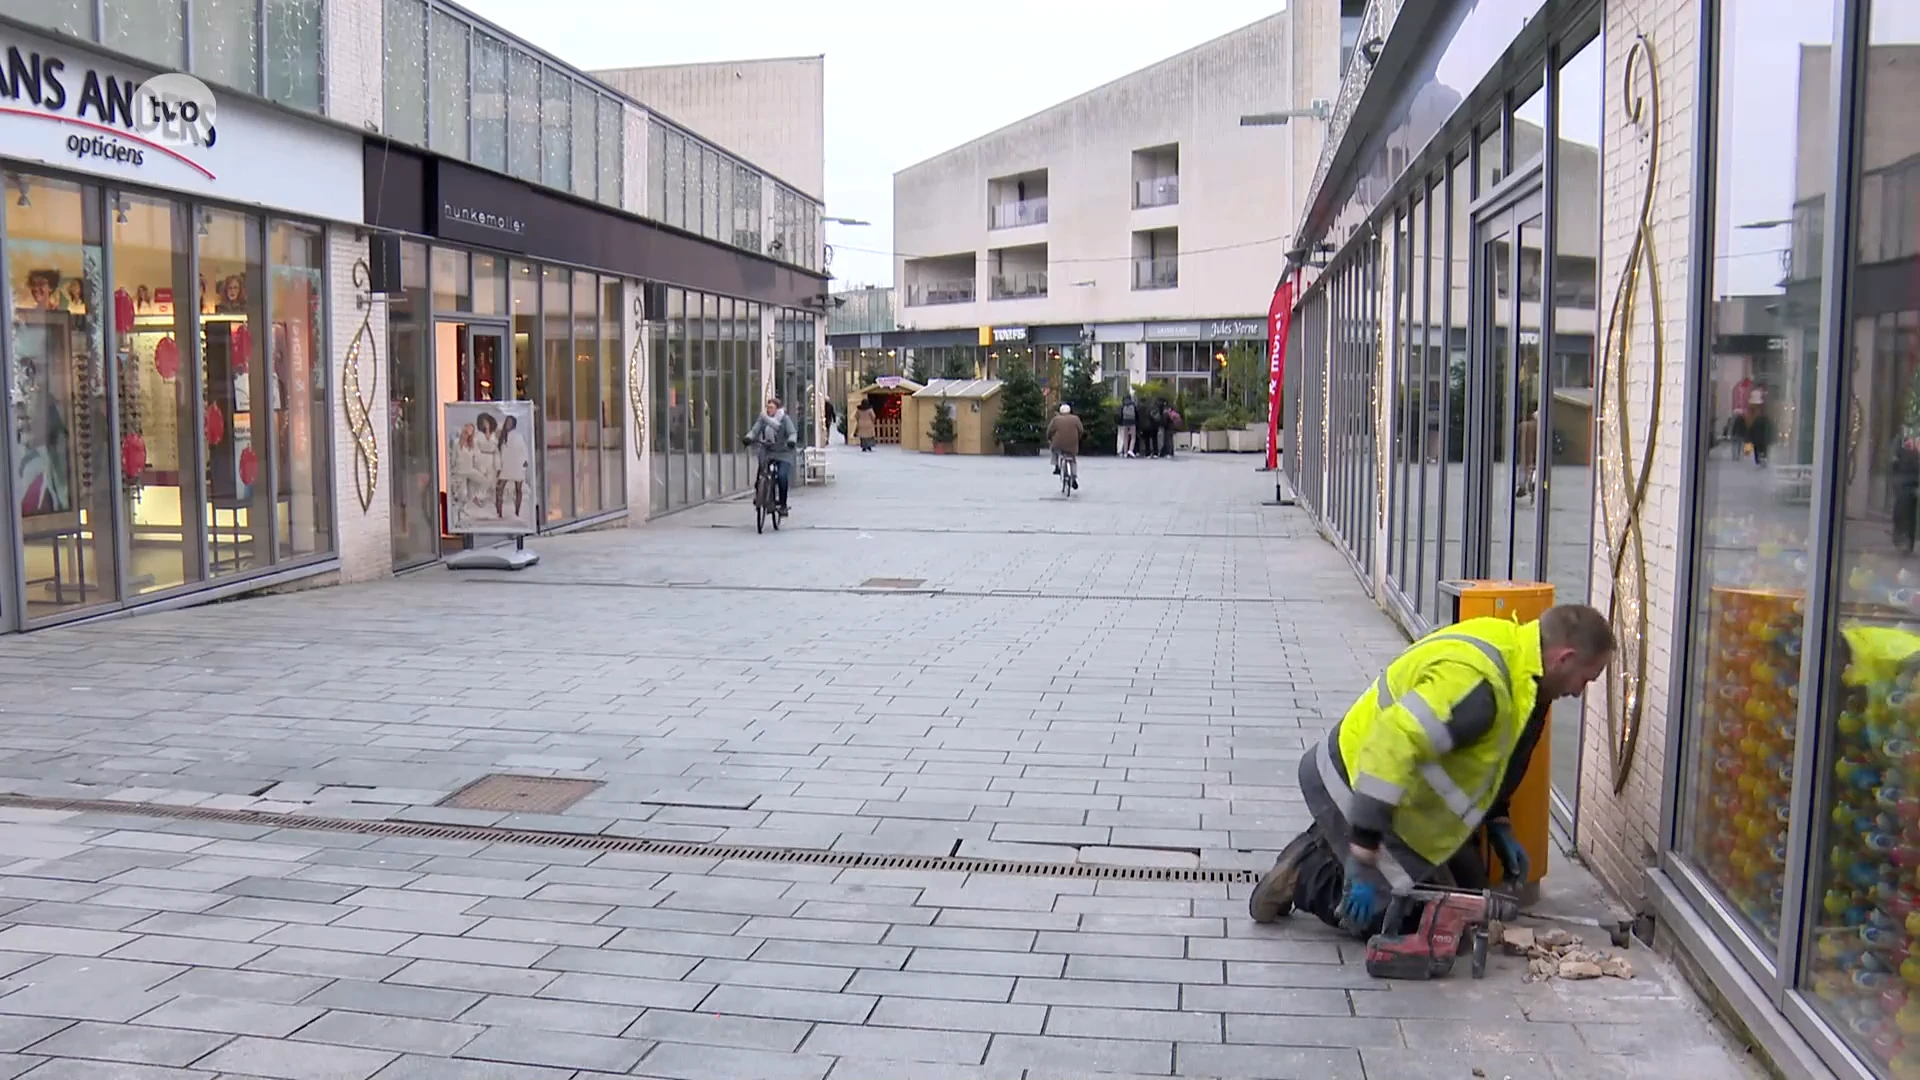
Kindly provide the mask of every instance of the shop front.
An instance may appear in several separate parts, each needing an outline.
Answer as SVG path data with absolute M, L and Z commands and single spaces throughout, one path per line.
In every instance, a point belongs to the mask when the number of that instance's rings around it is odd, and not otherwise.
M 1601 334 L 1594 279 L 1600 235 L 1600 159 L 1605 41 L 1599 4 L 1506 0 L 1404 12 L 1391 31 L 1395 63 L 1378 62 L 1366 93 L 1373 113 L 1331 152 L 1346 164 L 1345 183 L 1318 188 L 1301 241 L 1326 251 L 1297 305 L 1286 370 L 1285 469 L 1368 588 L 1412 636 L 1450 620 L 1451 604 L 1440 583 L 1465 576 L 1551 581 L 1562 601 L 1587 599 L 1592 533 L 1595 344 Z M 1556 809 L 1570 825 L 1578 802 L 1580 703 L 1562 701 L 1554 709 L 1553 773 Z M 1147 369 L 1199 380 L 1183 351 Z M 1529 19 L 1544 8 L 1555 18 Z
M 7 489 L 0 626 L 18 630 L 127 608 L 227 595 L 337 568 L 333 394 L 329 360 L 329 244 L 361 218 L 360 137 L 235 96 L 218 99 L 185 75 L 187 99 L 198 122 L 150 123 L 156 75 L 60 42 L 5 28 L 6 72 L 0 79 L 0 252 L 9 306 L 0 348 L 5 354 Z
M 547 532 L 589 527 L 623 519 L 638 500 L 655 514 L 733 494 L 751 485 L 751 464 L 743 462 L 738 442 L 766 395 L 786 396 L 805 437 L 811 437 L 815 317 L 808 311 L 824 290 L 817 276 L 618 212 L 457 162 L 367 142 L 363 161 L 370 223 L 401 234 L 401 288 L 387 297 L 393 560 L 398 568 L 432 561 L 457 542 L 446 530 L 448 433 L 440 431 L 442 406 L 453 400 L 535 401 L 538 516 Z M 646 403 L 648 416 L 632 416 L 634 400 Z
M 1485 1 L 1402 7 L 1378 56 L 1374 88 L 1353 86 L 1352 138 L 1335 135 L 1297 247 L 1310 275 L 1290 340 L 1287 468 L 1302 500 L 1411 634 L 1449 617 L 1439 583 L 1457 577 L 1534 577 L 1610 613 L 1622 648 L 1604 684 L 1552 722 L 1554 794 L 1586 863 L 1650 925 L 1784 1075 L 1905 1080 L 1920 1070 L 1920 556 L 1920 136 L 1909 118 L 1920 81 L 1920 13 L 1895 0 Z
M 1175 400 L 1228 398 L 1230 381 L 1235 382 L 1235 390 L 1254 390 L 1254 382 L 1263 386 L 1266 367 L 1266 325 L 1264 317 L 1144 323 L 1141 329 L 1145 360 L 1144 381 L 1165 384 Z M 1241 380 L 1236 363 L 1245 368 L 1250 379 Z M 1250 400 L 1238 403 L 1246 408 L 1258 403 Z

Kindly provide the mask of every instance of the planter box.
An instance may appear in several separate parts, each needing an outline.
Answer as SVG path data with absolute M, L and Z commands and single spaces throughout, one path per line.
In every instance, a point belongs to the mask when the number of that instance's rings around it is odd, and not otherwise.
M 1229 449 L 1229 432 L 1218 430 L 1203 430 L 1189 434 L 1193 449 L 1198 452 L 1223 452 Z
M 1240 453 L 1264 452 L 1267 435 L 1267 425 L 1263 423 L 1227 432 L 1229 451 Z
M 1177 450 L 1184 449 L 1193 449 L 1195 432 L 1175 432 L 1172 446 Z

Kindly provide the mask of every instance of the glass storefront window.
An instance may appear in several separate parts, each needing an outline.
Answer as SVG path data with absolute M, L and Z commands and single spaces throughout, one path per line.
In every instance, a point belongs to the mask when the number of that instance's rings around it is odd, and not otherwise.
M 323 0 L 266 0 L 266 45 L 267 95 L 270 99 L 292 107 L 318 111 L 322 108 L 323 25 Z
M 185 23 L 184 0 L 105 0 L 103 43 L 113 49 L 150 62 L 166 70 L 184 69 Z
M 386 0 L 384 30 L 385 59 L 384 110 L 387 136 L 416 145 L 425 145 L 427 140 L 427 88 L 426 55 L 427 9 L 422 0 Z
M 434 560 L 440 555 L 439 452 L 434 434 L 439 418 L 433 367 L 428 360 L 432 324 L 428 285 L 428 255 L 425 245 L 407 240 L 402 243 L 402 288 L 388 297 L 387 308 L 391 375 L 388 379 L 390 422 L 389 488 L 392 514 L 392 550 L 396 569 Z
M 269 366 L 274 448 L 278 558 L 288 560 L 326 551 L 331 545 L 331 505 L 327 378 L 329 369 L 322 351 L 325 241 L 321 228 L 276 220 L 270 228 L 271 326 Z
M 433 309 L 438 312 L 471 312 L 473 308 L 470 278 L 470 255 L 466 252 L 444 247 L 435 247 L 432 251 L 432 291 Z
M 469 120 L 472 113 L 472 103 L 469 96 L 469 31 L 466 23 L 439 9 L 431 12 L 429 109 L 431 148 L 438 153 L 458 159 L 467 158 L 470 143 Z
M 668 497 L 670 507 L 678 508 L 688 504 L 686 465 L 688 453 L 688 419 L 689 407 L 688 384 L 687 321 L 688 294 L 684 290 L 668 289 L 668 297 L 666 406 Z M 693 299 L 697 305 L 697 293 Z
M 666 163 L 667 131 L 658 123 L 650 120 L 648 124 L 648 216 L 657 221 L 664 221 L 666 210 Z
M 534 371 L 538 362 L 539 334 L 539 282 L 532 264 L 517 261 L 511 264 L 510 279 L 512 314 L 512 332 L 514 339 L 514 374 L 512 400 L 533 400 Z
M 1546 475 L 1537 499 L 1548 516 L 1545 574 L 1561 602 L 1584 600 L 1589 596 L 1593 551 L 1593 469 L 1595 381 L 1601 326 L 1597 292 L 1601 132 L 1605 114 L 1604 37 L 1594 37 L 1564 62 L 1558 72 L 1555 189 L 1551 194 L 1556 226 L 1553 257 L 1553 343 L 1544 374 L 1549 386 L 1543 412 L 1547 424 Z M 1552 705 L 1552 785 L 1568 808 L 1575 805 L 1580 763 L 1582 700 L 1562 699 Z
M 600 401 L 598 284 L 595 275 L 580 272 L 573 274 L 572 293 L 573 365 L 571 411 L 573 484 L 575 515 L 584 517 L 602 510 L 600 475 Z
M 718 388 L 715 411 L 717 432 L 718 464 L 715 495 L 724 495 L 736 489 L 737 441 L 746 429 L 740 427 L 738 390 L 732 377 L 734 351 L 738 343 L 738 327 L 735 317 L 735 301 L 725 297 L 718 299 L 715 369 Z
M 541 137 L 540 64 L 532 55 L 514 48 L 509 55 L 509 90 L 507 102 L 509 123 L 508 142 L 509 171 L 513 176 L 532 182 L 540 181 L 542 146 Z
M 1800 421 L 1811 427 L 1820 318 L 1820 251 L 1808 252 L 1806 275 L 1781 276 L 1781 251 L 1825 240 L 1787 227 L 1797 205 L 1819 200 L 1830 165 L 1826 66 L 1834 23 L 1834 5 L 1774 0 L 1723 0 L 1717 50 L 1722 58 L 1715 123 L 1719 141 L 1714 197 L 1712 304 L 1717 343 L 1706 358 L 1697 514 L 1699 549 L 1694 576 L 1692 654 L 1684 707 L 1695 732 L 1680 808 L 1679 847 L 1767 947 L 1780 933 L 1801 667 L 1800 663 L 1812 512 L 1796 478 L 1811 478 L 1811 443 L 1793 438 Z M 1785 338 L 1785 354 L 1719 345 L 1735 318 L 1764 338 Z
M 692 353 L 698 366 L 696 372 L 695 395 L 698 441 L 695 448 L 704 496 L 710 498 L 717 496 L 722 488 L 719 470 L 719 431 L 726 407 L 719 393 L 718 362 L 721 345 L 719 338 L 719 298 L 708 293 L 701 298 L 700 344 Z
M 195 0 L 191 70 L 196 76 L 213 83 L 252 92 L 258 89 L 259 57 L 258 24 L 259 8 L 257 0 Z
M 266 466 L 266 436 L 258 417 L 271 400 L 262 353 L 266 340 L 262 303 L 264 276 L 260 221 L 248 215 L 223 210 L 201 209 L 198 246 L 201 299 L 202 389 L 201 429 L 205 459 L 205 531 L 210 572 L 216 576 L 254 570 L 270 562 L 269 525 L 272 511 Z
M 597 109 L 599 158 L 598 162 L 599 200 L 615 207 L 623 205 L 624 149 L 624 107 L 617 99 L 596 95 Z
M 111 195 L 114 292 L 120 390 L 114 403 L 120 435 L 118 454 L 130 523 L 130 563 L 125 573 L 127 595 L 165 590 L 205 577 L 201 562 L 202 484 L 198 454 L 202 419 L 196 407 L 198 379 L 190 330 L 197 290 L 190 252 L 193 224 L 183 203 L 123 193 Z M 123 296 L 134 299 L 134 315 L 128 332 Z
M 683 135 L 674 131 L 667 131 L 665 141 L 665 200 L 663 222 L 676 227 L 686 227 L 684 192 L 685 188 L 687 143 Z
M 595 108 L 596 95 L 585 83 L 573 83 L 572 87 L 571 128 L 577 135 L 572 141 L 572 191 L 586 198 L 595 198 L 598 179 L 596 149 L 598 129 Z
M 702 209 L 701 235 L 713 239 L 721 238 L 719 219 L 719 176 L 720 158 L 712 148 L 702 147 L 702 172 L 700 186 Z
M 572 191 L 570 121 L 572 97 L 571 80 L 558 69 L 544 66 L 541 77 L 542 118 L 539 129 L 542 140 L 542 162 L 540 178 L 545 185 L 564 191 Z
M 602 504 L 607 510 L 628 505 L 625 486 L 625 448 L 627 444 L 623 418 L 628 408 L 625 391 L 626 358 L 622 345 L 624 319 L 623 286 L 619 278 L 601 277 L 600 282 L 600 322 L 599 337 L 603 359 L 601 367 L 600 418 Z
M 105 318 L 130 306 L 106 299 L 100 193 L 96 186 L 6 173 L 6 244 L 10 276 L 6 297 L 13 344 L 9 375 L 13 417 L 13 487 L 23 554 L 25 616 L 37 620 L 116 598 L 118 576 L 113 469 L 135 466 L 125 481 L 131 493 L 144 470 L 138 426 L 129 431 L 131 452 L 124 453 L 113 443 L 105 354 Z M 118 362 L 124 373 L 135 364 L 128 356 Z
M 96 0 L 12 0 L 8 8 L 19 18 L 32 25 L 49 27 L 69 35 L 86 39 L 95 39 L 95 24 Z
M 476 29 L 473 50 L 471 115 L 472 135 L 471 160 L 478 165 L 503 172 L 508 170 L 507 46 L 497 38 Z
M 1920 849 L 1920 695 L 1920 595 L 1912 585 L 1920 569 L 1915 553 L 1916 518 L 1920 516 L 1920 291 L 1910 261 L 1878 241 L 1854 248 L 1846 321 L 1852 344 L 1842 362 L 1842 486 L 1834 544 L 1838 589 L 1830 606 L 1829 666 L 1821 703 L 1820 803 L 1808 883 L 1813 914 L 1801 984 L 1813 1006 L 1879 1077 L 1920 1076 L 1920 887 L 1913 872 Z M 1789 5 L 1748 1 L 1730 5 L 1754 24 L 1730 23 L 1733 33 L 1763 40 L 1780 55 L 1765 68 L 1755 67 L 1755 109 L 1765 100 L 1782 126 L 1802 117 L 1797 143 L 1806 154 L 1828 151 L 1798 171 L 1791 161 L 1757 161 L 1755 168 L 1789 172 L 1765 177 L 1777 188 L 1790 188 L 1795 207 L 1816 203 L 1832 172 L 1826 135 L 1829 53 L 1792 44 L 1822 42 L 1831 25 Z M 1867 21 L 1862 102 L 1856 114 L 1862 159 L 1859 193 L 1865 195 L 1870 177 L 1920 156 L 1920 133 L 1913 124 L 1914 57 L 1920 50 L 1920 20 L 1910 4 L 1874 0 Z M 1777 424 L 1774 471 L 1800 459 L 1812 421 L 1811 396 L 1800 396 L 1818 377 L 1795 362 L 1806 355 L 1792 317 L 1800 281 L 1792 277 L 1785 290 L 1789 316 L 1786 370 L 1761 415 Z M 1886 212 L 1861 198 L 1854 226 L 1863 241 L 1870 214 Z M 1746 737 L 1784 745 L 1767 724 Z M 1796 83 L 1801 101 L 1796 111 L 1780 100 Z
M 507 315 L 507 261 L 501 257 L 475 253 L 470 258 L 472 277 L 472 290 L 471 309 L 475 314 L 488 315 Z
M 572 271 L 544 265 L 541 269 L 542 331 L 544 394 L 540 425 L 545 456 L 546 519 L 553 523 L 573 518 L 570 412 L 572 395 L 569 315 Z
M 668 445 L 667 435 L 670 425 L 667 371 L 668 333 L 666 311 L 648 310 L 647 330 L 649 334 L 648 353 L 648 394 L 646 435 L 649 458 L 650 509 L 656 514 L 669 509 L 667 475 L 672 462 L 667 453 Z

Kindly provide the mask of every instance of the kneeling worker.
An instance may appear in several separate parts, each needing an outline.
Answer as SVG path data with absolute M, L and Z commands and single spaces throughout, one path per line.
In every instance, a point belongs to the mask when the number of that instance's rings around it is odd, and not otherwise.
M 1379 932 L 1390 895 L 1423 883 L 1478 890 L 1487 887 L 1487 870 L 1472 840 L 1482 824 L 1507 881 L 1525 881 L 1529 859 L 1507 820 L 1507 802 L 1524 775 L 1553 700 L 1578 695 L 1606 669 L 1616 646 L 1607 618 L 1590 606 L 1569 604 L 1549 608 L 1537 622 L 1521 624 L 1502 618 L 1476 618 L 1445 627 L 1411 644 L 1361 696 L 1327 737 L 1305 751 L 1298 776 L 1314 824 L 1286 847 L 1251 895 L 1250 912 L 1256 922 L 1270 922 L 1299 908 L 1362 939 Z

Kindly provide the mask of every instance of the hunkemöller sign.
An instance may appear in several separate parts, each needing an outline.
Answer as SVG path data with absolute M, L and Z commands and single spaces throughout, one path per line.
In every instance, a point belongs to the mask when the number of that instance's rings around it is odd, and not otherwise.
M 215 175 L 190 153 L 214 147 L 218 139 L 213 93 L 200 80 L 182 73 L 168 73 L 138 82 L 89 67 L 72 67 L 60 55 L 14 46 L 6 48 L 4 69 L 0 69 L 0 99 L 0 114 L 42 119 L 69 127 L 64 150 L 76 159 L 94 158 L 142 168 L 149 153 L 169 155 L 212 180 Z

